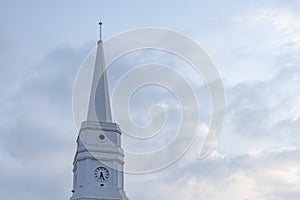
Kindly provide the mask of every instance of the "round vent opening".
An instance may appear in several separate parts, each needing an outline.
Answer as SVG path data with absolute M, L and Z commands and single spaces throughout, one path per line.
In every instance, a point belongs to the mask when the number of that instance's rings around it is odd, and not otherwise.
M 105 136 L 103 135 L 99 135 L 99 139 L 102 140 L 106 139 L 105 138 Z

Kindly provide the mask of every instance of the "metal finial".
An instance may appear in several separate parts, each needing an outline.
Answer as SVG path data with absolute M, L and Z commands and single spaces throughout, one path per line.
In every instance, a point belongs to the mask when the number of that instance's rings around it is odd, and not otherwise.
M 102 22 L 100 20 L 99 24 L 100 28 L 100 41 L 102 41 Z

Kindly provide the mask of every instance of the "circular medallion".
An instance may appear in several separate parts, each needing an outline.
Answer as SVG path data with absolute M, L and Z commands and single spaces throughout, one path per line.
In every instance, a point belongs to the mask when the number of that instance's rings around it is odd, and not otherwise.
M 100 136 L 99 134 L 99 139 L 102 140 L 106 139 L 105 138 L 105 136 L 101 134 Z

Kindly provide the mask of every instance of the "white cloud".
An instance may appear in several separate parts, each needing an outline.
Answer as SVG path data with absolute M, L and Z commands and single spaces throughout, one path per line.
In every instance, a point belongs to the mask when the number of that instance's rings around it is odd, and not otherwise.
M 270 24 L 275 31 L 281 34 L 281 36 L 277 41 L 279 45 L 289 45 L 299 50 L 300 46 L 300 16 L 291 11 L 291 9 L 281 8 L 282 9 L 276 8 L 268 8 L 266 9 L 260 9 L 255 13 L 247 14 L 236 17 L 235 21 L 249 25 L 253 27 L 256 26 L 266 25 Z
M 287 199 L 292 200 L 297 200 L 300 194 L 298 189 L 300 186 L 300 162 L 299 158 L 300 152 L 300 147 L 288 147 L 277 150 L 256 152 L 235 157 L 225 156 L 212 158 L 204 160 L 181 160 L 173 166 L 163 171 L 152 174 L 136 176 L 137 175 L 127 175 L 127 186 L 131 199 L 184 199 L 191 200 L 195 199 L 204 200 L 204 199 L 217 200 L 221 199 L 228 200 L 253 199 L 264 200 L 268 199 L 283 200 Z M 143 182 L 147 184 L 138 186 L 137 191 L 150 191 L 146 197 L 139 193 L 135 193 L 137 185 L 134 182 Z

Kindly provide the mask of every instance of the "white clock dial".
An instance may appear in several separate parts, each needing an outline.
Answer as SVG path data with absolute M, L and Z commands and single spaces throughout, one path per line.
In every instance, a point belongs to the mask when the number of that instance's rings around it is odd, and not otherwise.
M 107 169 L 104 167 L 99 167 L 95 169 L 94 173 L 95 179 L 99 182 L 105 182 L 109 177 L 109 173 L 108 169 Z

